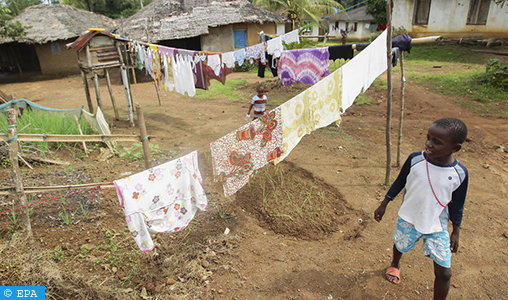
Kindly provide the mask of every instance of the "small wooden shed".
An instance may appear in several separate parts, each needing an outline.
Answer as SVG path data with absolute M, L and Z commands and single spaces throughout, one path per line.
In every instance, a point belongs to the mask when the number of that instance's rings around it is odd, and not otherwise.
M 81 73 L 90 112 L 94 111 L 90 95 L 87 78 L 87 74 L 92 73 L 96 96 L 97 106 L 102 106 L 99 89 L 99 71 L 103 70 L 115 114 L 115 118 L 119 120 L 119 115 L 113 93 L 108 69 L 120 67 L 121 72 L 121 76 L 124 88 L 130 123 L 134 125 L 133 116 L 133 105 L 129 78 L 127 69 L 133 69 L 133 63 L 128 52 L 127 40 L 115 36 L 101 29 L 89 29 L 89 31 L 76 39 L 69 47 L 77 51 L 78 63 Z

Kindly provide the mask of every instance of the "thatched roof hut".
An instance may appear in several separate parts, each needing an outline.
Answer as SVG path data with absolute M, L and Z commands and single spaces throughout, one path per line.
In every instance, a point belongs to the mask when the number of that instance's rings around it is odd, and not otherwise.
M 114 21 L 107 17 L 66 5 L 56 4 L 51 5 L 42 4 L 31 6 L 22 11 L 20 15 L 16 16 L 11 22 L 19 21 L 24 26 L 31 27 L 26 30 L 27 34 L 16 41 L 8 38 L 0 38 L 0 67 L 10 67 L 14 66 L 20 71 L 40 71 L 43 75 L 66 74 L 79 73 L 75 50 L 67 50 L 66 45 L 78 37 L 89 28 L 104 28 L 109 31 L 113 31 L 116 26 Z
M 78 37 L 89 28 L 105 28 L 107 32 L 114 30 L 116 26 L 114 21 L 107 17 L 84 10 L 78 9 L 69 5 L 55 4 L 49 5 L 43 4 L 28 7 L 12 20 L 13 22 L 18 21 L 24 26 L 32 26 L 26 30 L 27 34 L 17 40 L 18 42 L 27 43 L 36 43 L 43 44 L 49 42 L 60 40 L 64 40 Z M 14 40 L 8 39 L 0 39 L 0 44 L 11 42 Z
M 147 33 L 150 41 L 156 43 L 160 41 L 191 38 L 210 34 L 210 28 L 236 24 L 256 24 L 261 25 L 269 23 L 273 24 L 286 22 L 285 18 L 275 13 L 263 9 L 254 5 L 246 0 L 155 0 L 119 25 L 119 33 L 124 34 L 135 40 L 143 41 L 147 41 Z

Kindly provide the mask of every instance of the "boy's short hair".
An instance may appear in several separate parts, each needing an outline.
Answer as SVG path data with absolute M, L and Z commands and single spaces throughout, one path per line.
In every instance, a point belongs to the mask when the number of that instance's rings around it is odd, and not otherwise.
M 446 130 L 448 134 L 451 138 L 454 143 L 462 144 L 465 140 L 467 136 L 467 127 L 465 123 L 459 119 L 455 118 L 441 118 L 443 119 L 436 120 L 433 124 Z
M 264 91 L 265 88 L 263 84 L 258 84 L 257 88 L 256 86 L 256 91 L 260 91 L 258 90 L 263 89 Z

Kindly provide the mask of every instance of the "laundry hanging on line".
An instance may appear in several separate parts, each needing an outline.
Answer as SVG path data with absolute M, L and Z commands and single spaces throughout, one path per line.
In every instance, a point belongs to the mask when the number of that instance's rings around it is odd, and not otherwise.
M 202 179 L 198 166 L 197 150 L 187 155 L 125 178 L 114 181 L 120 204 L 124 213 L 130 233 L 143 253 L 154 250 L 154 244 L 149 232 L 158 233 L 167 233 L 180 231 L 186 228 L 198 210 L 205 211 L 207 207 L 206 195 L 201 185 Z
M 283 81 L 285 86 L 289 85 L 296 82 L 300 82 L 308 84 L 316 84 L 321 78 L 330 74 L 329 69 L 329 52 L 327 47 L 322 48 L 315 48 L 291 50 L 283 51 L 279 61 L 279 71 L 280 77 Z

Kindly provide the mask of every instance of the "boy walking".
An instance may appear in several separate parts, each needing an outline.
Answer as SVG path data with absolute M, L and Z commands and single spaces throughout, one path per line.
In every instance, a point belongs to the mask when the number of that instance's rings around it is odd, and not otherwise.
M 433 259 L 435 279 L 434 284 L 434 299 L 446 299 L 449 290 L 451 275 L 451 252 L 457 252 L 459 244 L 459 235 L 468 183 L 468 170 L 453 157 L 453 153 L 459 151 L 467 136 L 467 127 L 461 120 L 454 118 L 444 118 L 436 121 L 429 127 L 425 147 L 425 151 L 412 153 L 405 162 L 397 178 L 388 191 L 384 200 L 374 213 L 375 220 L 380 222 L 385 212 L 387 205 L 398 195 L 401 190 L 405 189 L 402 203 L 399 209 L 397 224 L 394 236 L 393 257 L 390 267 L 386 270 L 386 279 L 395 284 L 400 284 L 400 261 L 402 254 L 414 249 L 417 242 L 423 237 L 423 249 L 424 255 Z M 450 236 L 447 230 L 449 219 L 452 223 L 453 230 Z
M 252 99 L 252 101 L 247 114 L 247 118 L 249 116 L 251 111 L 253 107 L 254 108 L 253 117 L 254 120 L 262 116 L 265 112 L 267 100 L 267 98 L 265 94 L 265 89 L 263 85 L 259 84 L 256 89 L 256 94 Z

